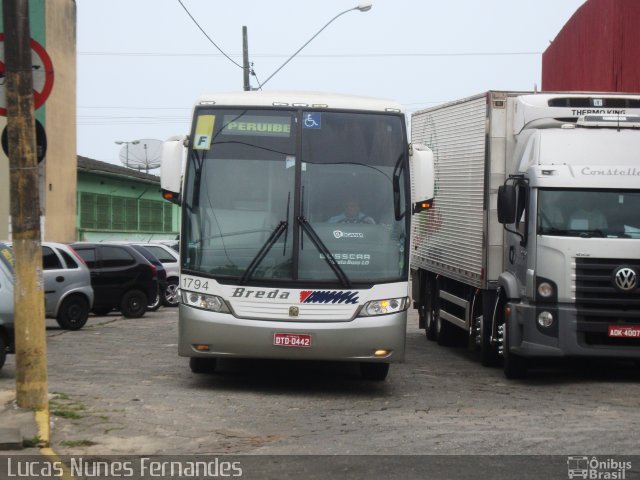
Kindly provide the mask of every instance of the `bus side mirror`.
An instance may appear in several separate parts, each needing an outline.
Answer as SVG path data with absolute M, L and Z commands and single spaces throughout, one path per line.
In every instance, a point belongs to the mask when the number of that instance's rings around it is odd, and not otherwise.
M 413 213 L 417 213 L 432 208 L 435 191 L 435 180 L 434 157 L 433 152 L 427 146 L 420 144 L 412 144 L 410 150 L 410 156 L 411 170 L 413 177 L 412 188 L 413 198 L 412 196 Z
M 163 143 L 161 153 L 161 188 L 163 198 L 173 203 L 180 205 L 181 201 L 181 187 L 182 169 L 184 149 L 184 142 L 185 138 L 182 136 L 175 136 L 168 139 Z
M 498 220 L 500 224 L 514 224 L 516 221 L 516 185 L 503 185 L 498 188 L 497 210 Z

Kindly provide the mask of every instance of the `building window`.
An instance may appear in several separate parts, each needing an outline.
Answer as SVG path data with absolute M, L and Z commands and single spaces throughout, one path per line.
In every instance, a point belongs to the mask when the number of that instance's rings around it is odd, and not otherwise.
M 163 200 L 159 201 L 126 197 L 114 197 L 109 195 L 81 192 L 79 198 L 79 222 L 80 228 L 107 231 L 173 232 L 173 211 L 172 206 Z

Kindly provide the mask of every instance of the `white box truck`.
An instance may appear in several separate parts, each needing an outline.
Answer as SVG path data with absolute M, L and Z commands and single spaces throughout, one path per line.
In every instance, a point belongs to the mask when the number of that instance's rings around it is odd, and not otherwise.
M 507 378 L 523 377 L 535 357 L 615 357 L 640 359 L 640 122 L 640 95 L 581 93 L 534 94 L 521 92 L 490 92 L 417 112 L 412 115 L 412 140 L 431 147 L 435 158 L 435 194 L 433 208 L 415 216 L 412 228 L 411 262 L 413 301 L 428 339 L 450 344 L 459 329 L 468 335 L 470 346 L 480 350 L 483 365 L 503 364 Z

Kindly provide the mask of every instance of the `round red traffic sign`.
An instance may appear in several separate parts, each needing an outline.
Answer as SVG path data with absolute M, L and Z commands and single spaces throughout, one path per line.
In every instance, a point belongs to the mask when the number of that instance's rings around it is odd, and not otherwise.
M 42 106 L 52 91 L 54 78 L 53 65 L 51 60 L 48 54 L 42 45 L 31 38 L 32 65 L 34 104 L 34 108 L 36 109 Z M 6 91 L 6 82 L 0 82 L 0 115 L 6 116 L 7 112 Z M 0 32 L 0 78 L 5 78 L 5 59 L 4 48 L 5 34 Z

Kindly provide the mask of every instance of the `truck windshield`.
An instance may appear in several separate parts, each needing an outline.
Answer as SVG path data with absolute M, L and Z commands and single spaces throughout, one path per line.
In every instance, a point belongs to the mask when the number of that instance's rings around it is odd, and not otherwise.
M 328 283 L 342 286 L 346 282 L 369 283 L 398 281 L 406 276 L 407 210 L 406 141 L 403 118 L 400 114 L 331 112 L 302 110 L 209 108 L 197 110 L 192 135 L 193 143 L 186 169 L 183 203 L 183 270 L 207 275 L 232 282 L 260 282 L 271 281 Z M 394 211 L 394 171 L 400 172 L 399 192 L 401 209 Z M 334 264 L 326 258 L 327 252 L 336 260 Z
M 634 191 L 593 190 L 577 190 L 540 189 L 538 199 L 537 232 L 542 235 L 596 237 L 621 238 L 640 238 L 640 192 Z

